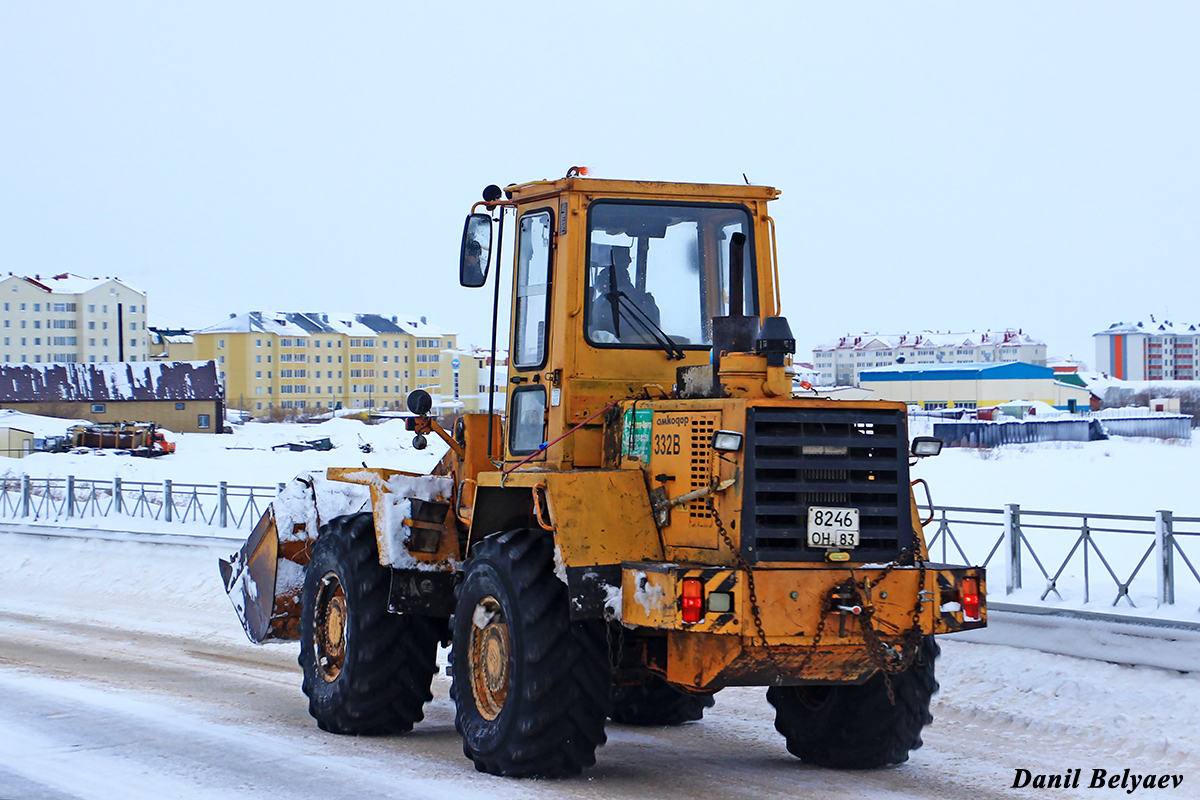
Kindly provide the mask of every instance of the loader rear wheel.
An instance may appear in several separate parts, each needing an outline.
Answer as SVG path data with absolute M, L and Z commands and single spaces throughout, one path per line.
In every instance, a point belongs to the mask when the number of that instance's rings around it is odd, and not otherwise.
M 691 694 L 678 690 L 657 676 L 650 676 L 639 684 L 627 686 L 615 685 L 612 692 L 612 709 L 609 717 L 619 724 L 650 726 L 673 726 L 702 719 L 705 710 L 715 704 L 713 693 Z
M 406 732 L 423 718 L 423 705 L 433 698 L 430 689 L 436 666 L 437 645 L 445 628 L 445 621 L 427 617 L 392 614 L 387 610 L 390 585 L 389 569 L 379 564 L 372 514 L 365 513 L 335 518 L 322 528 L 305 571 L 300 628 L 301 649 L 299 659 L 303 674 L 303 691 L 309 699 L 309 710 L 322 730 L 338 734 L 367 735 Z
M 914 662 L 906 671 L 890 676 L 896 703 L 890 703 L 882 673 L 877 673 L 862 685 L 773 687 L 767 691 L 767 699 L 776 709 L 776 729 L 785 736 L 788 751 L 802 760 L 820 766 L 842 769 L 870 769 L 905 762 L 911 751 L 922 747 L 921 729 L 932 720 L 929 701 L 938 688 L 933 664 L 941 651 L 933 636 L 926 636 Z
M 566 587 L 554 574 L 553 541 L 540 531 L 518 530 L 489 537 L 472 546 L 457 593 L 453 630 L 451 695 L 456 704 L 456 728 L 462 736 L 464 753 L 480 771 L 495 775 L 556 777 L 575 774 L 595 763 L 595 749 L 606 741 L 604 726 L 608 712 L 611 671 L 608 663 L 604 624 L 599 621 L 571 622 Z

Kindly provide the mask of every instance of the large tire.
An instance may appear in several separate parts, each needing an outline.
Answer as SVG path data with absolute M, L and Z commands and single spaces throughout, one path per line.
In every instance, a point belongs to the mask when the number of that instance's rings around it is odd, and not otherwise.
M 366 513 L 336 518 L 322 528 L 305 571 L 300 628 L 301 647 L 299 661 L 303 674 L 303 691 L 309 699 L 309 710 L 322 730 L 338 734 L 367 735 L 407 732 L 423 717 L 423 705 L 433 698 L 430 689 L 436 666 L 437 645 L 445 629 L 445 621 L 421 616 L 392 614 L 388 611 L 389 571 L 379 563 L 372 514 Z
M 775 687 L 768 690 L 767 699 L 776 708 L 775 728 L 785 736 L 788 751 L 805 762 L 836 769 L 871 769 L 904 762 L 911 751 L 922 747 L 921 730 L 931 721 L 930 700 L 939 687 L 935 677 L 935 660 L 941 651 L 933 636 L 926 636 L 912 665 L 906 671 L 891 676 L 895 704 L 889 701 L 883 674 L 878 672 L 862 685 L 827 687 L 813 686 Z
M 691 694 L 678 690 L 657 676 L 649 676 L 639 684 L 627 686 L 614 685 L 612 693 L 612 708 L 609 715 L 613 721 L 622 724 L 648 726 L 673 726 L 702 719 L 705 709 L 713 707 L 715 701 L 713 693 Z
M 604 727 L 608 709 L 611 669 L 608 665 L 604 625 L 601 621 L 573 622 L 569 619 L 567 587 L 555 576 L 552 540 L 538 531 L 517 530 L 490 537 L 472 546 L 458 593 L 452 640 L 452 696 L 456 704 L 456 728 L 462 736 L 464 753 L 481 772 L 514 777 L 574 775 L 595 763 L 595 749 L 606 741 Z

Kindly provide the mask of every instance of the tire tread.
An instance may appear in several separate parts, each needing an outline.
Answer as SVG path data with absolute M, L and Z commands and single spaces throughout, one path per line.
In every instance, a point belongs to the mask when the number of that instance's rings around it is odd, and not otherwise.
M 605 743 L 604 722 L 608 712 L 609 669 L 591 663 L 602 650 L 603 628 L 569 620 L 566 588 L 553 574 L 553 545 L 548 537 L 536 531 L 516 530 L 489 537 L 473 546 L 464 581 L 456 589 L 459 604 L 451 659 L 454 665 L 451 694 L 456 704 L 456 727 L 463 736 L 464 753 L 482 773 L 517 777 L 560 777 L 576 774 L 595 763 L 595 748 Z M 515 618 L 508 619 L 509 626 L 520 625 L 525 646 L 511 656 L 521 662 L 519 672 L 526 677 L 517 688 L 520 700 L 502 711 L 496 723 L 488 723 L 479 716 L 470 687 L 466 650 L 469 646 L 471 609 L 478 598 L 471 597 L 472 566 L 484 562 L 509 578 L 515 596 L 508 598 Z M 509 713 L 517 714 L 503 729 L 507 731 L 485 752 L 470 741 L 479 729 L 502 730 L 499 720 Z
M 391 573 L 378 562 L 373 520 L 370 513 L 335 518 L 324 526 L 313 548 L 313 556 L 306 570 L 301 622 L 301 648 L 299 661 L 303 674 L 303 691 L 309 699 L 309 711 L 323 731 L 351 735 L 375 735 L 408 732 L 423 718 L 423 705 L 432 699 L 431 682 L 437 670 L 436 652 L 445 622 L 422 616 L 393 614 L 387 610 Z M 330 683 L 320 677 L 313 643 L 316 584 L 329 569 L 338 574 L 349 606 L 347 639 L 356 649 L 348 650 L 341 675 Z
M 922 746 L 921 730 L 934 719 L 930 711 L 931 697 L 938 689 L 934 665 L 940 649 L 933 636 L 925 636 L 915 662 L 906 671 L 891 676 L 895 705 L 889 701 L 883 675 L 879 672 L 861 685 L 832 687 L 824 701 L 815 708 L 803 702 L 796 687 L 774 687 L 768 690 L 767 699 L 776 710 L 775 727 L 785 738 L 788 751 L 802 760 L 820 766 L 842 769 L 871 769 L 902 763 L 908 759 L 910 752 Z

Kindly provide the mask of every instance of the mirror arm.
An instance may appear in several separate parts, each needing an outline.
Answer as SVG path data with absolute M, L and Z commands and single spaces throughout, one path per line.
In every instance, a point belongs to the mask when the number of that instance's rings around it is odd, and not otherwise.
M 503 458 L 497 460 L 494 455 L 494 426 L 495 384 L 498 326 L 498 314 L 500 298 L 500 284 L 502 276 L 501 262 L 503 257 L 504 207 L 502 204 L 499 219 L 496 253 L 496 278 L 494 283 L 493 311 L 489 379 L 487 390 L 488 396 L 488 434 L 486 454 L 488 459 L 495 467 L 499 468 L 503 467 Z
M 453 450 L 460 460 L 465 460 L 465 449 L 435 420 L 430 418 L 431 427 L 432 431 L 448 445 Z
M 506 208 L 517 208 L 517 203 L 513 201 L 495 201 L 491 202 L 483 201 L 478 201 L 472 206 L 470 214 L 482 213 L 478 210 L 482 207 L 485 211 L 490 212 L 497 207 Z

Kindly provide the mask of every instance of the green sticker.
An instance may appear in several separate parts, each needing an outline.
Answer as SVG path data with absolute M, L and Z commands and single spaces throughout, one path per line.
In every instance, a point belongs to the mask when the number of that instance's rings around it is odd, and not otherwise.
M 624 414 L 623 421 L 622 456 L 630 458 L 644 460 L 649 460 L 651 439 L 651 428 L 653 413 L 652 409 L 627 409 Z

